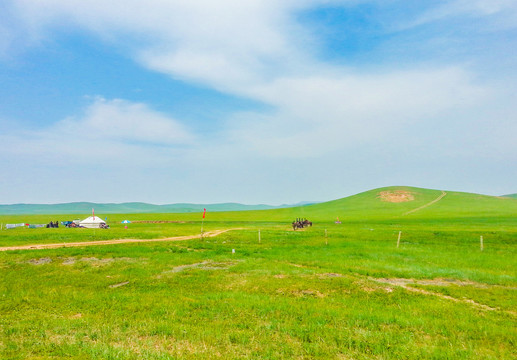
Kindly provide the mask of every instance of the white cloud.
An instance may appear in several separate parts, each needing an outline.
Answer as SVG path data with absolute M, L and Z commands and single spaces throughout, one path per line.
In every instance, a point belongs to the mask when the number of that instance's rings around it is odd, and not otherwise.
M 449 16 L 461 14 L 470 14 L 480 16 L 487 16 L 504 13 L 513 12 L 514 16 L 517 9 L 517 4 L 512 0 L 454 0 L 438 8 L 437 13 L 441 13 L 445 16 Z
M 285 30 L 302 31 L 290 18 L 290 10 L 299 6 L 290 1 L 280 2 L 253 0 L 243 2 L 235 0 L 217 1 L 169 1 L 153 0 L 144 2 L 121 0 L 108 2 L 96 0 L 86 2 L 77 0 L 62 1 L 58 0 L 38 1 L 20 0 L 15 3 L 25 27 L 32 33 L 39 34 L 55 28 L 62 30 L 72 26 L 79 26 L 95 33 L 114 44 L 125 44 L 134 52 L 134 56 L 146 66 L 173 76 L 227 89 L 233 82 L 240 84 L 272 71 L 283 72 L 277 66 L 299 52 L 295 45 L 296 36 L 292 36 Z
M 497 27 L 509 28 L 513 28 L 517 27 L 517 3 L 513 0 L 452 0 L 431 9 L 420 16 L 414 21 L 406 25 L 409 27 L 425 24 L 446 19 L 471 17 L 472 18 L 493 18 L 497 19 Z M 483 30 L 478 28 L 477 31 Z
M 193 137 L 185 127 L 176 120 L 153 110 L 143 103 L 134 103 L 120 99 L 108 100 L 98 97 L 87 110 L 83 118 L 78 119 L 72 118 L 66 119 L 57 124 L 56 128 L 71 134 L 80 132 L 89 137 L 96 139 L 114 140 L 128 142 L 141 142 L 153 144 L 172 145 L 193 143 Z
M 239 115 L 231 126 L 234 130 L 232 140 L 237 143 L 240 138 L 248 148 L 273 157 L 293 157 L 320 156 L 332 151 L 348 149 L 377 142 L 398 132 L 402 128 L 423 122 L 434 121 L 448 111 L 460 112 L 481 102 L 489 100 L 493 95 L 489 89 L 474 83 L 464 71 L 457 67 L 437 70 L 403 71 L 377 75 L 341 74 L 337 73 L 311 77 L 289 78 L 279 79 L 271 83 L 250 90 L 254 97 L 275 106 L 278 110 L 269 114 L 254 115 L 248 113 Z
M 315 59 L 310 50 L 303 47 L 304 37 L 311 35 L 296 22 L 293 12 L 325 4 L 339 4 L 350 5 L 351 1 L 290 1 L 282 2 L 255 0 L 243 2 L 235 0 L 219 1 L 166 1 L 154 0 L 143 3 L 139 1 L 71 1 L 49 0 L 38 2 L 19 0 L 17 5 L 32 30 L 78 25 L 96 33 L 114 44 L 124 43 L 128 35 L 134 57 L 147 67 L 174 77 L 196 82 L 227 92 L 260 101 L 272 107 L 269 112 L 233 114 L 219 134 L 220 140 L 210 142 L 216 147 L 225 142 L 241 149 L 238 154 L 297 157 L 304 156 L 320 156 L 329 152 L 375 141 L 405 126 L 429 120 L 449 110 L 464 109 L 490 97 L 488 88 L 474 84 L 467 72 L 456 66 L 418 68 L 411 70 L 387 70 L 374 73 L 359 72 L 326 64 Z M 177 122 L 172 122 L 141 104 L 132 104 L 117 100 L 112 101 L 98 100 L 92 106 L 83 120 L 71 119 L 61 122 L 60 127 L 74 127 L 78 122 L 99 138 L 117 140 L 121 139 L 166 144 L 192 142 L 192 136 Z M 455 0 L 435 8 L 423 17 L 421 22 L 467 12 L 490 14 L 512 7 L 511 2 L 500 0 L 490 3 L 478 0 L 467 4 L 462 0 Z
M 100 159 L 118 164 L 134 163 L 143 166 L 167 162 L 176 161 L 183 150 L 194 143 L 195 137 L 178 121 L 151 109 L 147 105 L 140 103 L 134 103 L 120 99 L 108 100 L 101 98 L 96 98 L 81 117 L 72 117 L 59 121 L 50 127 L 42 130 L 33 130 L 21 129 L 11 125 L 9 133 L 0 136 L 2 143 L 6 145 L 4 156 L 22 156 L 31 161 L 37 160 L 47 163 L 56 160 L 68 163 L 97 163 Z

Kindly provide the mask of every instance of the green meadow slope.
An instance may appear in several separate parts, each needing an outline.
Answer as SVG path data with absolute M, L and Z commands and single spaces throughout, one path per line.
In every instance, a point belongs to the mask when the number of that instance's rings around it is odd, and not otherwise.
M 365 192 L 349 197 L 329 202 L 306 207 L 303 211 L 309 213 L 317 220 L 332 219 L 339 215 L 341 220 L 383 219 L 404 218 L 441 218 L 490 217 L 502 217 L 517 216 L 517 200 L 513 199 L 459 192 L 454 192 L 408 187 L 386 187 Z M 379 197 L 382 192 L 396 193 L 401 192 L 407 192 L 415 198 L 409 201 L 399 202 L 384 201 Z
M 208 207 L 205 222 L 291 222 L 297 218 L 306 218 L 314 222 L 329 223 L 339 220 L 345 222 L 393 221 L 446 220 L 474 221 L 478 218 L 506 221 L 517 217 L 517 199 L 506 197 L 498 197 L 460 192 L 453 192 L 412 187 L 393 186 L 375 189 L 332 201 L 309 205 L 275 209 L 234 211 L 217 211 Z M 137 220 L 144 220 L 201 221 L 201 212 L 178 213 L 105 214 L 96 210 L 97 214 L 103 218 L 107 216 L 109 223 L 119 222 L 124 219 Z M 66 220 L 85 217 L 89 214 L 68 214 L 62 215 L 8 215 L 0 216 L 0 220 L 4 223 L 28 222 L 41 223 L 58 220 Z M 409 201 L 397 202 L 391 202 L 381 198 L 381 193 L 388 194 L 405 194 L 410 196 Z
M 441 219 L 471 219 L 480 218 L 505 219 L 517 217 L 517 199 L 489 196 L 476 194 L 396 186 L 375 189 L 337 200 L 305 206 L 270 210 L 213 213 L 209 215 L 208 219 L 221 221 L 225 220 L 236 221 L 291 221 L 298 217 L 306 218 L 314 222 L 334 222 L 338 217 L 341 222 L 386 221 L 394 220 Z M 395 202 L 386 201 L 381 198 L 381 193 L 405 193 L 411 195 L 411 201 Z

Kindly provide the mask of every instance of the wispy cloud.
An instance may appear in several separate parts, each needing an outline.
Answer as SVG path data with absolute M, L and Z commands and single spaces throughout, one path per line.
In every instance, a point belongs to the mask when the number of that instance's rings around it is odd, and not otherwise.
M 96 98 L 82 118 L 68 118 L 56 124 L 55 128 L 70 135 L 79 133 L 88 138 L 112 140 L 124 142 L 137 142 L 167 145 L 179 145 L 192 143 L 194 139 L 193 135 L 178 121 L 151 109 L 143 103 L 134 103 L 120 99 L 108 100 L 101 98 Z
M 242 114 L 234 125 L 235 130 L 234 139 L 243 139 L 248 144 L 253 144 L 256 151 L 275 157 L 292 157 L 321 156 L 333 151 L 348 149 L 377 142 L 398 132 L 401 128 L 425 122 L 434 121 L 444 113 L 453 109 L 457 112 L 464 110 L 492 97 L 490 90 L 474 83 L 463 70 L 455 68 L 437 70 L 405 71 L 374 75 L 364 75 L 336 73 L 309 77 L 279 79 L 271 83 L 253 89 L 252 93 L 256 97 L 275 106 L 278 112 L 253 116 L 249 114 Z
M 7 134 L 0 135 L 0 140 L 6 145 L 3 157 L 22 156 L 31 162 L 36 161 L 50 163 L 55 160 L 60 162 L 90 164 L 102 161 L 114 161 L 118 164 L 123 163 L 130 163 L 142 165 L 169 162 L 184 148 L 194 143 L 195 137 L 178 121 L 156 111 L 141 103 L 134 103 L 120 99 L 108 100 L 98 97 L 89 105 L 82 116 L 66 118 L 49 127 L 41 129 L 28 129 L 13 125 L 9 126 L 11 131 Z
M 414 21 L 406 22 L 405 27 L 411 27 L 444 20 L 453 20 L 459 18 L 465 20 L 465 18 L 476 19 L 486 18 L 488 21 L 493 20 L 490 29 L 499 28 L 513 28 L 517 27 L 517 3 L 512 0 L 454 0 L 447 1 L 434 7 L 420 15 Z M 477 31 L 483 31 L 484 29 L 474 25 L 473 28 Z

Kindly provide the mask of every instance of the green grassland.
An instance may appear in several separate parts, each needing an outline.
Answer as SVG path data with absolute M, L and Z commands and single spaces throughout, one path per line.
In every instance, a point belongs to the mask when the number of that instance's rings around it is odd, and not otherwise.
M 19 250 L 0 253 L 0 358 L 7 359 L 326 359 L 516 359 L 517 352 L 517 199 L 449 192 L 438 202 L 410 213 L 438 198 L 442 191 L 398 187 L 374 190 L 331 202 L 300 207 L 260 211 L 208 212 L 203 225 L 205 231 L 233 228 L 237 229 L 215 237 L 174 242 L 158 242 L 27 251 Z M 193 214 L 142 214 L 108 215 L 111 229 L 12 229 L 0 231 L 0 246 L 132 238 L 148 239 L 200 233 L 201 213 Z M 1 223 L 31 222 L 36 223 L 74 218 L 70 216 L 0 216 Z M 408 190 L 415 196 L 413 201 L 396 203 L 379 200 L 380 191 Z M 290 222 L 299 216 L 314 221 L 314 227 L 292 232 Z M 126 230 L 120 221 L 127 218 L 131 220 L 178 221 L 174 223 L 131 223 Z M 480 235 L 484 241 L 484 250 L 480 251 Z M 397 249 L 397 241 L 400 230 L 402 239 Z M 337 216 L 343 224 L 334 224 Z
M 504 195 L 504 197 L 506 197 L 517 198 L 517 192 L 516 194 L 512 194 Z

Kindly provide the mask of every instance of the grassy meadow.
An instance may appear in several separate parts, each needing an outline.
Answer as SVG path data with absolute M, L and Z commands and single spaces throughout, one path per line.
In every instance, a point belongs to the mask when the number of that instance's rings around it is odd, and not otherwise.
M 411 188 L 378 189 L 335 201 L 302 207 L 259 211 L 207 212 L 203 230 L 236 229 L 212 238 L 179 241 L 0 252 L 0 359 L 377 359 L 517 359 L 517 199 L 449 192 L 437 203 L 423 207 L 440 196 L 442 191 Z M 75 229 L 11 229 L 0 231 L 0 246 L 132 238 L 146 239 L 198 234 L 201 227 L 201 214 L 130 214 L 108 215 L 109 230 Z M 74 219 L 69 215 L 0 216 L 1 223 L 45 223 L 49 221 Z M 381 201 L 378 194 L 383 191 L 408 191 L 415 200 L 397 203 Z M 297 217 L 307 217 L 315 226 L 294 232 L 289 224 Z M 140 221 L 176 221 L 167 223 L 131 223 L 126 230 L 120 222 L 125 219 Z M 480 250 L 480 235 L 484 241 L 484 251 Z M 336 216 L 343 222 L 335 225 Z M 399 248 L 396 242 L 401 231 Z

